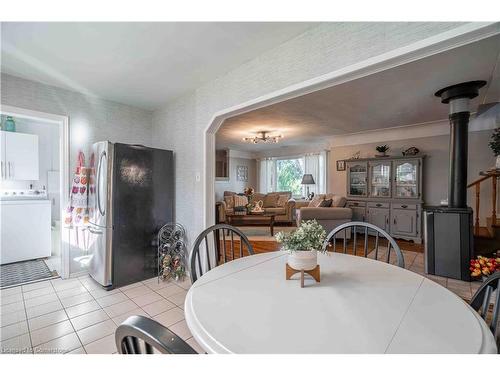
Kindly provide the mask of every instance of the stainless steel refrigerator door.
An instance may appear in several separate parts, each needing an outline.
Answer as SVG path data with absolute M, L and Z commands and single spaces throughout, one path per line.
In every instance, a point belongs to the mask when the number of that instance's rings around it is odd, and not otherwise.
M 93 151 L 96 162 L 95 173 L 95 190 L 90 194 L 94 194 L 92 201 L 93 203 L 93 213 L 90 219 L 89 228 L 92 243 L 91 250 L 92 254 L 89 264 L 89 272 L 92 277 L 103 286 L 109 286 L 112 282 L 112 237 L 113 229 L 111 223 L 112 214 L 111 210 L 112 176 L 113 150 L 113 145 L 109 142 L 98 142 L 93 145 Z

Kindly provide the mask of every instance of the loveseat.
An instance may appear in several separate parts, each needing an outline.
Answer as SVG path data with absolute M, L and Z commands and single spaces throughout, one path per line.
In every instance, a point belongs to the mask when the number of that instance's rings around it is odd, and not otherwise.
M 275 223 L 281 223 L 292 224 L 295 205 L 295 200 L 292 199 L 292 192 L 273 192 L 271 193 L 255 193 L 252 195 L 249 203 L 254 203 L 259 201 L 263 201 L 263 208 L 266 213 L 275 213 Z M 234 213 L 235 205 L 235 198 L 238 205 L 245 201 L 245 198 L 235 192 L 229 191 L 225 191 L 222 201 L 217 202 L 217 206 L 218 222 L 221 223 L 227 222 L 226 215 Z

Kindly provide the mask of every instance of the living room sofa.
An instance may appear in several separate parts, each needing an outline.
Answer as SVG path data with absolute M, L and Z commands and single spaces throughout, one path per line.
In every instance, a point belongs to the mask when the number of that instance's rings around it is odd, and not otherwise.
M 317 194 L 312 201 L 310 201 L 306 207 L 301 207 L 296 210 L 296 222 L 298 227 L 302 221 L 315 219 L 319 224 L 323 226 L 327 234 L 339 225 L 352 221 L 352 209 L 345 207 L 347 202 L 346 198 L 338 195 L 330 194 Z M 333 204 L 329 207 L 319 207 L 322 201 L 331 199 Z
M 292 199 L 292 192 L 273 192 L 271 193 L 254 193 L 251 198 L 250 203 L 254 203 L 259 201 L 263 202 L 265 213 L 275 213 L 275 223 L 281 223 L 292 224 L 294 220 L 295 200 Z M 234 196 L 239 195 L 235 192 L 229 191 L 224 191 L 224 200 L 217 202 L 217 206 L 218 222 L 221 223 L 227 222 L 226 215 L 234 213 Z

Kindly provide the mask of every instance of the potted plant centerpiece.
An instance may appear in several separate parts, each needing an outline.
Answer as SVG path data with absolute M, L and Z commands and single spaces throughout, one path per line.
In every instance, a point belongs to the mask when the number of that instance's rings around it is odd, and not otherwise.
M 500 169 L 500 128 L 496 128 L 493 132 L 489 145 L 491 149 L 496 157 L 496 162 L 495 167 L 496 169 Z
M 283 246 L 282 250 L 288 251 L 288 265 L 295 270 L 302 270 L 306 271 L 313 270 L 317 265 L 317 251 L 327 252 L 322 250 L 322 246 L 326 238 L 326 232 L 322 226 L 315 220 L 308 221 L 303 221 L 298 229 L 290 233 L 281 232 L 277 233 L 275 237 L 278 243 L 281 243 Z

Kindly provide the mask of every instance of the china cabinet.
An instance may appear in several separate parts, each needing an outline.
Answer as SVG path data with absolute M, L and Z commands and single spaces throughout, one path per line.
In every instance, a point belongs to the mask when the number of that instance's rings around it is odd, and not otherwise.
M 367 196 L 367 170 L 368 166 L 367 162 L 356 162 L 352 163 L 349 163 L 348 170 L 348 196 L 359 196 L 363 197 Z
M 422 192 L 422 171 L 425 155 L 416 156 L 372 158 L 366 159 L 359 159 L 346 161 L 347 183 L 346 187 L 348 199 L 347 206 L 353 210 L 353 221 L 367 221 L 385 230 L 394 237 L 412 240 L 417 243 L 421 243 L 422 236 L 421 225 L 421 214 L 423 201 Z

